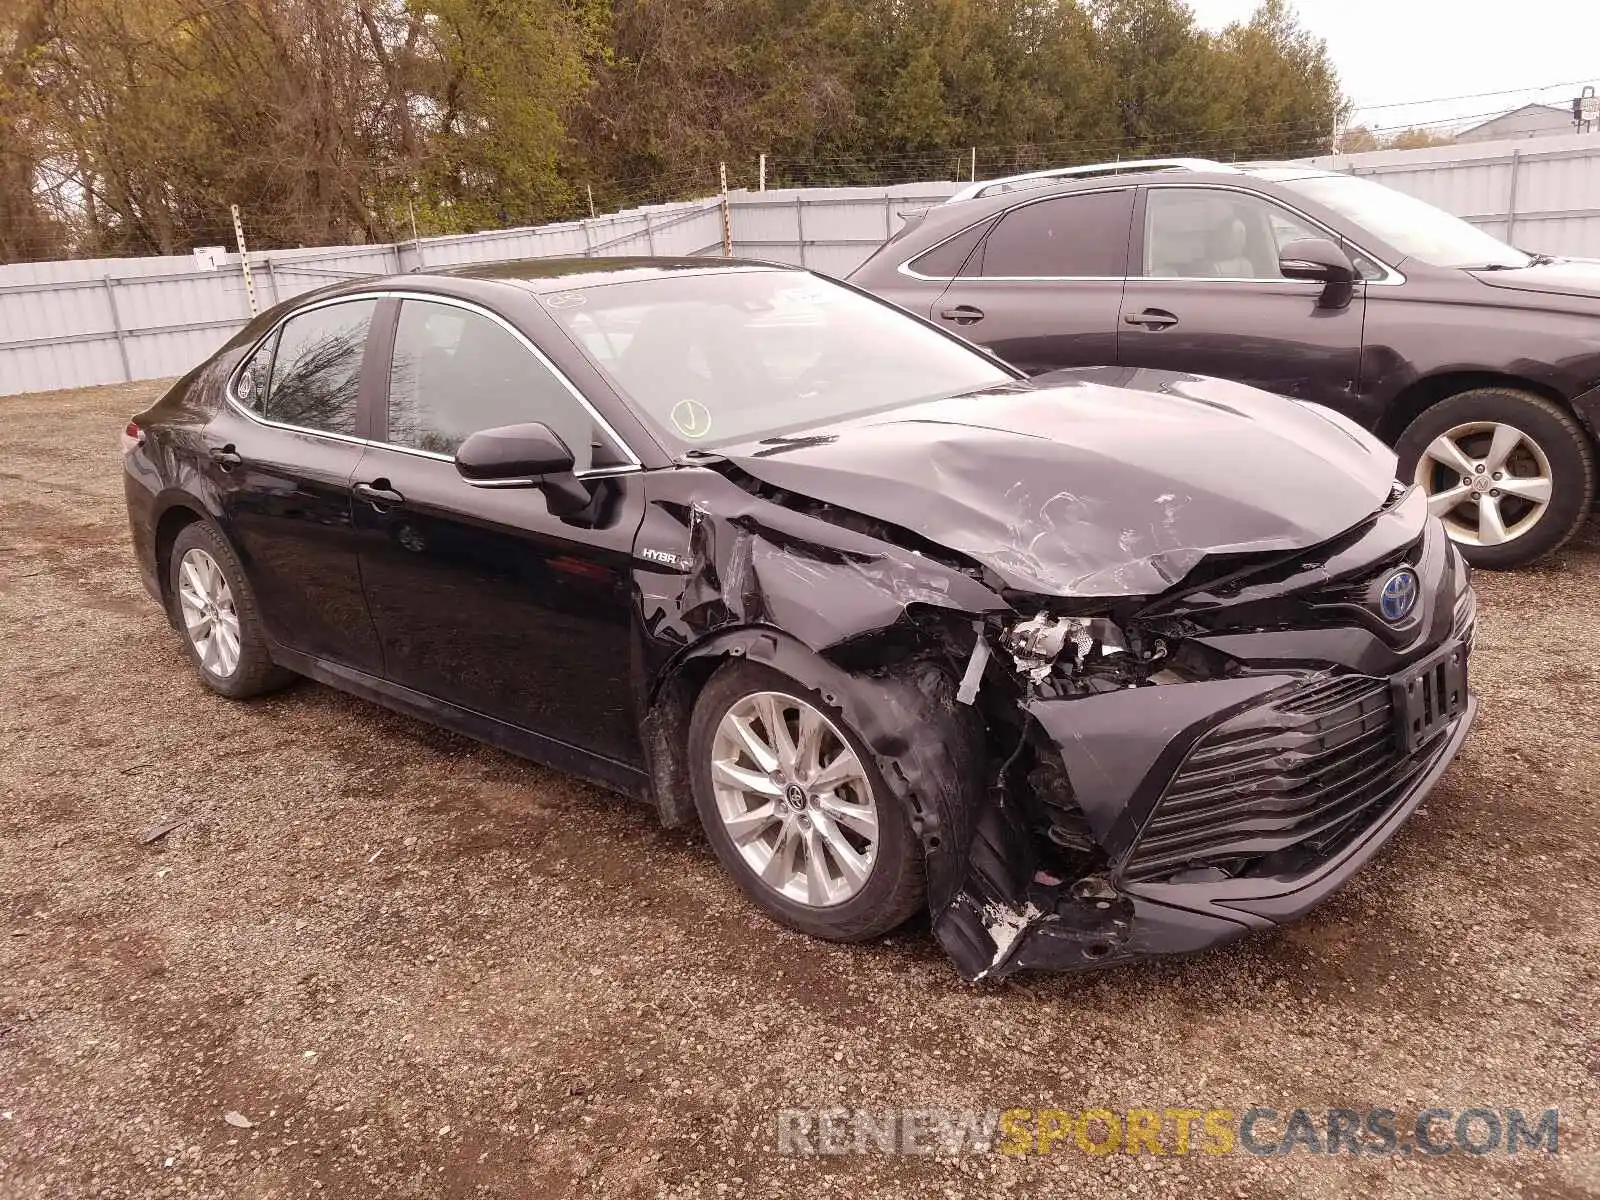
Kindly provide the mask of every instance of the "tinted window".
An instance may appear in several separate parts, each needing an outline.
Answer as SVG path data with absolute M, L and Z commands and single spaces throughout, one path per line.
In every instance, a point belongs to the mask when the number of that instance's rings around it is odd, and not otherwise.
M 715 446 L 803 429 L 823 428 L 842 419 L 1013 382 L 1014 376 L 969 346 L 924 325 L 895 308 L 805 272 L 768 270 L 701 272 L 683 270 L 659 278 L 602 285 L 544 298 L 550 313 L 615 387 L 674 441 L 684 445 Z
M 594 421 L 557 376 L 501 323 L 480 313 L 451 305 L 407 300 L 401 306 L 391 369 L 388 414 L 388 441 L 400 445 L 451 456 L 471 433 L 507 425 L 541 422 L 550 427 L 573 451 L 576 471 L 588 470 L 593 463 Z
M 1008 212 L 983 244 L 981 274 L 987 277 L 1056 277 L 1063 276 L 1122 277 L 1125 269 L 1126 246 L 1132 203 L 1132 191 L 1116 191 L 1064 196 L 1025 205 Z
M 961 275 L 977 275 L 977 260 L 973 253 L 982 237 L 992 222 L 981 222 L 911 261 L 910 268 L 919 274 L 932 278 L 949 278 Z
M 1279 250 L 1290 242 L 1310 238 L 1328 238 L 1328 234 L 1290 211 L 1261 198 L 1242 193 L 1217 190 L 1154 187 L 1147 192 L 1144 270 L 1148 276 L 1167 278 L 1280 279 Z
M 357 401 L 366 336 L 377 304 L 373 299 L 323 306 L 290 318 L 280 331 L 263 415 L 269 419 L 301 427 L 349 435 L 356 434 Z

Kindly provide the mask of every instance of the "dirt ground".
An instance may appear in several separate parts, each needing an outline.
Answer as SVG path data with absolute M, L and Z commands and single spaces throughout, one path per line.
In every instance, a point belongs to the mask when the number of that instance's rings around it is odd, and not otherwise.
M 1593 533 L 1537 570 L 1479 577 L 1482 605 L 1474 668 L 1483 711 L 1465 752 L 1395 845 L 1338 897 L 1295 927 L 1189 961 L 966 987 L 921 927 L 865 947 L 831 947 L 776 928 L 745 903 L 697 837 L 659 831 L 648 812 L 581 784 L 308 682 L 261 703 L 233 704 L 205 690 L 136 577 L 127 542 L 116 433 L 158 390 L 141 385 L 0 400 L 0 1196 L 22 1197 L 1131 1195 L 1573 1197 L 1600 1194 L 1595 1088 L 1600 1081 L 1600 744 L 1597 740 L 1600 538 Z M 1385 1107 L 1409 1114 L 1426 1107 L 1560 1108 L 1560 1153 L 1507 1156 L 1132 1155 L 795 1157 L 776 1154 L 778 1110 L 829 1106 L 862 1109 Z M 182 824 L 151 845 L 140 834 L 173 819 Z

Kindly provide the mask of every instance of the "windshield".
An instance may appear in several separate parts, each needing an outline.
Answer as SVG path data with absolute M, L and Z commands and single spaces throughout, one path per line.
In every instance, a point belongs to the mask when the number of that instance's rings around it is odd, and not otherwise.
M 748 441 L 867 413 L 1009 383 L 1017 377 L 975 351 L 884 304 L 810 274 L 794 271 L 738 270 L 607 284 L 540 297 L 549 312 L 613 384 L 675 441 L 705 447 Z
M 1284 180 L 1282 185 L 1330 208 L 1407 255 L 1433 266 L 1467 268 L 1519 268 L 1532 265 L 1532 258 L 1462 220 L 1423 201 L 1367 180 L 1343 174 Z

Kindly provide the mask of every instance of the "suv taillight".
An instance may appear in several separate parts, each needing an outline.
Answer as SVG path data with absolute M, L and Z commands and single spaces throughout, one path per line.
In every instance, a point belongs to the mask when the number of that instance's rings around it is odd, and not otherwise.
M 121 435 L 121 448 L 124 455 L 129 454 L 142 445 L 144 438 L 144 432 L 135 421 L 129 421 Z

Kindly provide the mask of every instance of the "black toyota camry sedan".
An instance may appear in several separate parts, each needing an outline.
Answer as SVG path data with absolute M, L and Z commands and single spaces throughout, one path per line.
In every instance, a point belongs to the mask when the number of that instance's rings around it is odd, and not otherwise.
M 864 939 L 894 928 L 926 904 L 936 935 L 967 979 L 1197 950 L 1299 916 L 1355 872 L 1405 821 L 1463 743 L 1475 707 L 1466 680 L 1475 609 L 1466 569 L 1419 487 L 1396 484 L 1394 455 L 1341 415 L 1237 384 L 1150 368 L 1086 369 L 1030 379 L 925 321 L 812 273 L 750 262 L 641 259 L 530 262 L 338 285 L 265 313 L 125 430 L 126 488 L 138 565 L 208 686 L 243 699 L 307 676 L 647 800 L 667 826 L 697 815 L 716 854 L 749 898 L 781 922 L 826 939 Z

